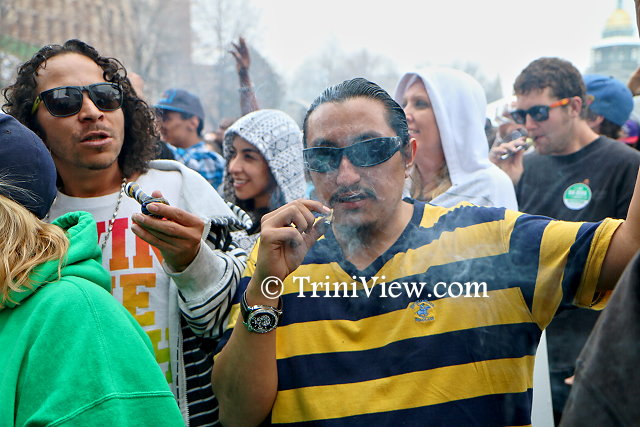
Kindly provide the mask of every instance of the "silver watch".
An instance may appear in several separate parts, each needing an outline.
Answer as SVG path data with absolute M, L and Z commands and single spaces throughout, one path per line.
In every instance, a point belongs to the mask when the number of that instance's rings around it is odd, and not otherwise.
M 246 291 L 242 295 L 240 307 L 241 309 L 241 314 L 244 320 L 243 323 L 250 332 L 259 333 L 267 333 L 275 329 L 278 325 L 282 312 L 282 301 L 280 298 L 279 301 L 278 308 L 262 305 L 248 306 L 246 299 Z

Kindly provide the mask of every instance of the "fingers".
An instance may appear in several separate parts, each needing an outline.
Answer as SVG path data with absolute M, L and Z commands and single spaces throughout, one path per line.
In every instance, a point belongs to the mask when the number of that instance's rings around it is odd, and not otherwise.
M 246 56 L 248 49 L 244 38 L 240 36 L 238 43 L 231 42 L 233 49 L 228 52 L 232 53 L 232 54 L 237 57 L 239 53 L 239 57 Z
M 164 249 L 169 247 L 178 237 L 166 232 L 162 232 L 157 228 L 150 228 L 148 222 L 146 222 L 147 218 L 141 214 L 136 214 L 132 216 L 133 223 L 131 229 L 136 235 L 146 242 L 159 249 Z
M 312 212 L 329 213 L 330 209 L 325 206 L 321 203 L 316 201 L 300 199 L 285 205 L 263 217 L 261 229 L 275 228 L 288 227 L 292 225 L 300 232 L 307 232 L 311 230 L 316 219 Z
M 245 53 L 248 51 L 246 43 L 244 38 L 240 36 L 238 46 L 238 50 L 244 54 Z
M 321 236 L 325 234 L 326 231 L 329 226 L 326 221 L 326 216 L 316 221 L 308 232 L 302 234 L 302 238 L 307 247 L 311 247 Z
M 161 203 L 151 203 L 146 206 L 148 211 L 165 219 L 185 227 L 203 227 L 204 224 L 201 218 L 182 209 Z M 154 191 L 154 197 L 158 197 L 156 195 Z
M 491 160 L 495 163 L 499 161 L 503 161 L 508 159 L 515 155 L 524 150 L 526 143 L 524 138 L 519 138 L 512 141 L 506 142 L 494 147 L 490 150 L 490 154 Z
M 144 229 L 144 233 L 138 234 L 142 239 L 144 234 L 146 238 L 148 234 L 154 236 L 158 241 L 163 242 L 170 243 L 177 239 L 182 240 L 188 240 L 194 242 L 199 242 L 204 228 L 204 223 L 201 218 L 182 209 L 160 203 L 150 203 L 146 208 L 152 213 L 162 218 L 156 218 L 141 214 L 134 214 L 132 217 L 133 223 Z M 161 192 L 154 192 L 153 197 L 162 197 Z
M 182 271 L 189 266 L 199 251 L 203 227 L 204 225 L 188 227 L 183 226 L 172 221 L 154 218 L 147 215 L 139 214 L 134 214 L 132 217 L 133 223 L 131 229 L 138 237 L 161 251 L 165 261 L 169 265 L 176 271 Z
M 181 240 L 200 241 L 204 227 L 202 220 L 196 217 L 199 222 L 195 222 L 189 226 L 170 220 L 154 218 L 150 216 L 141 214 L 134 214 L 132 217 L 133 223 L 143 229 L 145 233 L 153 236 L 158 240 L 162 242 L 170 243 L 176 240 Z M 144 236 L 140 235 L 141 239 Z
M 254 277 L 263 278 L 269 276 L 284 278 L 298 267 L 308 251 L 323 233 L 324 229 L 320 223 L 324 223 L 324 219 L 318 220 L 314 217 L 313 212 L 328 214 L 331 210 L 318 201 L 300 199 L 289 203 L 264 216 L 261 225 L 260 249 Z
M 319 202 L 301 199 L 290 203 L 264 216 L 262 220 L 261 229 L 261 235 L 264 242 L 276 242 L 285 243 L 289 246 L 294 248 L 300 245 L 304 245 L 309 249 L 324 232 L 326 228 L 325 219 L 317 220 L 312 212 L 317 212 L 328 214 L 331 210 Z
M 238 44 L 231 42 L 233 49 L 228 51 L 233 55 L 236 62 L 236 66 L 238 71 L 248 68 L 249 64 L 249 53 L 243 38 L 240 38 Z

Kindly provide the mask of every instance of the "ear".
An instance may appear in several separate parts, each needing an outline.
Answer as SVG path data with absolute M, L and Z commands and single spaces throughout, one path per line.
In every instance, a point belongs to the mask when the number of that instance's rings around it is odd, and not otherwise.
M 570 102 L 568 105 L 568 109 L 573 116 L 580 116 L 583 106 L 583 100 L 579 96 L 575 96 L 570 98 Z
M 193 116 L 188 119 L 190 125 L 190 129 L 196 132 L 199 124 L 199 118 L 195 116 Z
M 405 147 L 405 154 L 404 158 L 405 162 L 405 178 L 409 177 L 411 169 L 414 163 L 416 152 L 417 143 L 415 138 L 410 138 L 409 143 L 407 147 Z

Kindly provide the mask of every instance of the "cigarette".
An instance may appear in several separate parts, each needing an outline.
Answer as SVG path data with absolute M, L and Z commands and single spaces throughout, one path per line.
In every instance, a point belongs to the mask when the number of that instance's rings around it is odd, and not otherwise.
M 532 146 L 534 142 L 532 138 L 526 138 L 524 144 L 519 146 L 515 148 L 515 150 L 516 151 L 508 152 L 500 156 L 500 160 L 505 160 L 511 157 L 515 154 L 520 151 L 525 150 Z
M 325 223 L 329 225 L 332 223 L 333 219 L 333 214 L 334 212 L 332 208 L 330 212 L 327 216 L 323 217 L 325 218 Z

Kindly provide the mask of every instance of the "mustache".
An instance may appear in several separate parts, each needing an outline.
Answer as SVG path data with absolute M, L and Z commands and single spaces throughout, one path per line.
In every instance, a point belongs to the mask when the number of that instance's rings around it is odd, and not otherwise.
M 112 128 L 106 125 L 100 124 L 96 124 L 92 126 L 82 130 L 82 134 L 87 134 L 93 132 L 103 132 L 108 133 L 110 136 L 112 132 Z
M 330 197 L 329 202 L 329 207 L 333 207 L 337 203 L 355 194 L 361 194 L 365 196 L 365 198 L 370 198 L 377 199 L 377 194 L 373 189 L 360 187 L 339 187 L 334 194 Z

